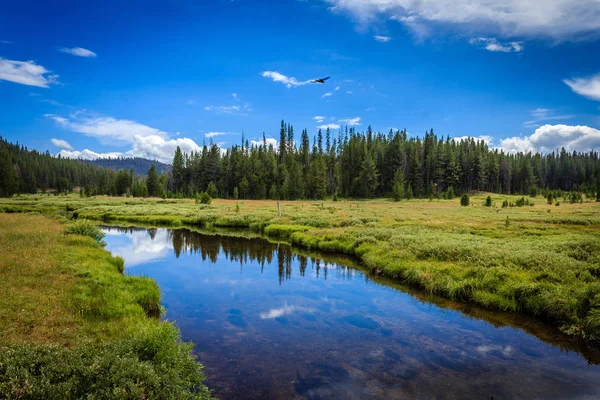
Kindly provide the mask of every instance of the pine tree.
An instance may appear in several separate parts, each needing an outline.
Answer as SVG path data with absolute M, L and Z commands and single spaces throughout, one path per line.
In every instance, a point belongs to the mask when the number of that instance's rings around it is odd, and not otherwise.
M 212 181 L 208 184 L 207 188 L 206 193 L 213 199 L 218 197 L 218 192 L 216 187 Z
M 376 190 L 378 186 L 378 173 L 374 162 L 370 154 L 367 154 L 361 166 L 361 171 L 357 179 L 358 179 L 361 192 L 361 197 L 369 198 L 374 197 Z
M 160 191 L 159 187 L 158 176 L 156 167 L 153 163 L 147 173 L 147 180 L 146 184 L 149 197 L 156 197 L 160 195 Z
M 412 185 L 409 185 L 408 188 L 406 196 L 407 199 L 409 200 L 414 198 L 414 194 L 412 189 Z
M 393 198 L 395 201 L 399 201 L 405 197 L 405 177 L 402 168 L 398 168 L 394 176 L 393 187 L 392 185 Z
M 309 196 L 314 199 L 325 199 L 327 192 L 327 185 L 326 166 L 323 157 L 319 156 L 312 162 L 310 167 L 309 174 L 308 178 L 310 183 L 309 188 Z
M 173 160 L 172 170 L 173 178 L 173 191 L 177 193 L 183 189 L 184 177 L 184 161 L 183 154 L 179 146 L 176 149 Z

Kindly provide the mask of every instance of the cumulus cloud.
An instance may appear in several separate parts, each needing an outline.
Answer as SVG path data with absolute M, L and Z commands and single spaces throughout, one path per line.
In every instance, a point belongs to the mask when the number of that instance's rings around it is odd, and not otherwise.
M 332 130 L 335 129 L 339 129 L 340 127 L 340 125 L 335 123 L 329 123 L 331 124 L 327 124 L 318 126 L 318 128 L 324 130 L 328 129 L 328 128 Z
M 318 123 L 322 123 L 324 121 L 325 117 L 321 116 L 316 116 L 312 118 Z
M 547 153 L 564 147 L 568 152 L 577 151 L 582 152 L 600 148 L 600 130 L 586 126 L 550 125 L 546 125 L 537 128 L 531 136 L 515 137 L 506 138 L 501 140 L 499 148 L 507 152 L 513 153 L 522 152 L 536 152 Z
M 392 38 L 387 36 L 375 35 L 372 37 L 377 41 L 382 43 L 386 43 L 392 40 Z
M 288 77 L 276 71 L 265 71 L 261 73 L 261 77 L 270 78 L 275 82 L 283 83 L 288 88 L 294 87 L 301 86 L 308 84 L 312 81 L 308 80 L 304 81 L 299 81 L 293 77 Z
M 493 138 L 490 136 L 486 135 L 482 135 L 480 136 L 467 136 L 455 137 L 451 139 L 457 142 L 459 142 L 465 140 L 470 140 L 471 138 L 475 140 L 476 141 L 482 141 L 489 145 L 493 143 Z
M 470 39 L 469 43 L 478 47 L 480 47 L 493 52 L 520 52 L 524 50 L 523 42 L 514 41 L 510 42 L 499 42 L 496 38 L 484 37 L 479 37 Z
M 71 150 L 62 150 L 57 154 L 64 158 L 69 158 L 89 160 L 93 160 L 101 158 L 113 158 L 122 157 L 125 155 L 120 152 L 98 153 L 88 149 L 84 149 L 83 151 Z
M 81 47 L 67 48 L 64 47 L 59 49 L 59 51 L 65 53 L 80 57 L 88 58 L 92 58 L 97 57 L 96 53 L 90 50 Z
M 66 141 L 61 139 L 52 138 L 51 141 L 52 144 L 57 147 L 60 148 L 71 150 L 74 148 Z
M 449 26 L 468 33 L 495 33 L 507 37 L 519 36 L 536 38 L 543 37 L 562 40 L 584 38 L 591 34 L 596 35 L 600 30 L 600 3 L 596 0 L 546 0 L 542 2 L 538 0 L 322 0 L 330 5 L 331 11 L 347 13 L 362 25 L 371 24 L 381 17 L 393 19 L 402 23 L 419 35 L 427 34 L 433 26 Z
M 187 153 L 201 149 L 191 138 L 170 138 L 168 133 L 131 120 L 121 120 L 105 116 L 91 116 L 84 111 L 79 111 L 67 117 L 47 113 L 46 117 L 51 119 L 64 128 L 71 131 L 85 134 L 87 136 L 94 137 L 107 144 L 118 145 L 127 145 L 131 147 L 127 152 L 100 153 L 87 149 L 81 152 L 74 150 L 64 150 L 60 153 L 65 157 L 90 159 L 121 156 L 150 158 L 168 163 L 172 161 L 173 154 L 178 146 Z
M 338 122 L 342 123 L 349 126 L 354 126 L 361 125 L 360 123 L 361 119 L 360 117 L 356 117 L 354 118 L 344 119 L 340 119 Z
M 576 93 L 586 97 L 590 99 L 600 101 L 600 72 L 598 74 L 588 77 L 569 79 L 565 79 L 564 82 Z
M 73 113 L 68 117 L 64 117 L 54 114 L 46 114 L 45 116 L 53 120 L 62 127 L 71 131 L 82 133 L 88 136 L 105 139 L 105 143 L 112 144 L 122 144 L 132 143 L 135 137 L 145 137 L 149 136 L 166 137 L 169 135 L 165 132 L 134 121 L 122 119 L 121 120 L 111 117 L 91 115 L 84 110 Z
M 50 85 L 57 82 L 58 75 L 50 73 L 47 69 L 40 65 L 36 64 L 32 61 L 17 61 L 0 58 L 0 80 L 4 80 L 25 85 L 46 88 Z

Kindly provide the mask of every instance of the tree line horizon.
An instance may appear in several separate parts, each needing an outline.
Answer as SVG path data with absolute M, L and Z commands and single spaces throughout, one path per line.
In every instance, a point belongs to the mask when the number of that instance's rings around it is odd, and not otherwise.
M 549 153 L 506 153 L 498 149 L 490 149 L 484 141 L 471 138 L 458 140 L 436 135 L 432 129 L 422 137 L 408 137 L 405 129 L 385 133 L 372 131 L 370 125 L 365 132 L 359 132 L 353 127 L 345 127 L 334 136 L 330 129 L 319 130 L 310 141 L 307 129 L 301 131 L 300 140 L 296 142 L 293 125 L 281 121 L 279 140 L 276 146 L 268 143 L 264 134 L 261 142 L 250 142 L 242 137 L 242 143 L 224 151 L 215 144 L 205 145 L 198 151 L 184 153 L 177 146 L 170 171 L 159 175 L 153 163 L 145 177 L 137 175 L 131 170 L 116 171 L 87 163 L 82 160 L 69 159 L 28 149 L 0 138 L 0 196 L 5 197 L 20 193 L 34 193 L 52 190 L 64 193 L 81 186 L 84 195 L 131 195 L 137 197 L 195 197 L 204 192 L 219 198 L 292 200 L 303 199 L 393 197 L 397 199 L 410 198 L 452 198 L 457 195 L 479 191 L 507 194 L 530 195 L 540 190 L 578 191 L 592 197 L 600 191 L 600 160 L 597 151 L 567 152 L 565 148 Z

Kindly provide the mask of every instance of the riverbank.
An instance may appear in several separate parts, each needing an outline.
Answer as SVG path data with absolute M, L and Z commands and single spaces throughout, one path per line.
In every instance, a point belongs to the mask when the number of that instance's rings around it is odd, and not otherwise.
M 216 200 L 210 205 L 200 205 L 190 200 L 135 199 L 101 197 L 85 199 L 74 196 L 26 196 L 0 201 L 0 208 L 8 212 L 32 211 L 73 213 L 79 218 L 172 226 L 186 225 L 249 228 L 269 237 L 283 239 L 299 247 L 333 253 L 341 253 L 356 257 L 372 271 L 452 299 L 475 303 L 487 308 L 529 314 L 549 320 L 566 333 L 589 339 L 600 339 L 600 204 L 590 201 L 579 204 L 569 204 L 560 199 L 561 205 L 548 205 L 542 197 L 528 199 L 536 204 L 532 206 L 502 208 L 502 202 L 515 203 L 519 197 L 492 195 L 493 207 L 484 207 L 486 195 L 472 197 L 470 207 L 461 207 L 458 200 L 415 200 L 396 203 L 387 200 L 327 202 L 281 202 L 282 216 L 278 215 L 275 201 L 250 201 Z
M 0 247 L 2 251 L 0 264 L 0 349 L 0 397 L 17 398 L 100 398 L 117 396 L 121 398 L 210 398 L 208 390 L 202 383 L 202 368 L 191 355 L 191 345 L 181 342 L 177 327 L 167 322 L 162 322 L 155 316 L 159 313 L 160 293 L 157 284 L 150 279 L 123 276 L 123 259 L 111 255 L 99 242 L 98 232 L 84 223 L 62 225 L 58 219 L 36 215 L 0 214 Z M 66 234 L 70 231 L 86 234 Z

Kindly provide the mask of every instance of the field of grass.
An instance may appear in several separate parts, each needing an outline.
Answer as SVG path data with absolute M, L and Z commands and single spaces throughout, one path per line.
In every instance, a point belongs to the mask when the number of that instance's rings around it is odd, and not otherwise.
M 123 276 L 123 259 L 111 255 L 101 245 L 97 227 L 84 221 L 70 222 L 64 225 L 56 218 L 34 215 L 0 213 L 0 294 L 0 398 L 209 398 L 209 393 L 202 383 L 202 369 L 191 354 L 191 345 L 181 342 L 178 329 L 173 325 L 155 318 L 159 313 L 160 292 L 155 282 L 149 279 Z
M 518 196 L 492 195 L 493 207 L 484 207 L 487 194 L 472 197 L 470 206 L 461 208 L 459 200 L 417 200 L 394 202 L 383 199 L 367 201 L 281 202 L 282 216 L 278 216 L 276 201 L 252 201 L 214 200 L 210 206 L 197 204 L 192 200 L 175 200 L 64 196 L 24 196 L 0 201 L 0 210 L 11 212 L 73 213 L 79 219 L 173 226 L 185 225 L 248 228 L 272 238 L 286 240 L 299 247 L 326 252 L 342 253 L 358 258 L 364 266 L 372 271 L 450 298 L 476 303 L 488 308 L 530 314 L 551 321 L 567 333 L 589 339 L 600 340 L 600 204 L 589 200 L 573 205 L 559 198 L 560 205 L 548 205 L 544 197 L 528 198 L 536 204 L 532 206 L 502 208 L 503 200 L 515 203 Z

